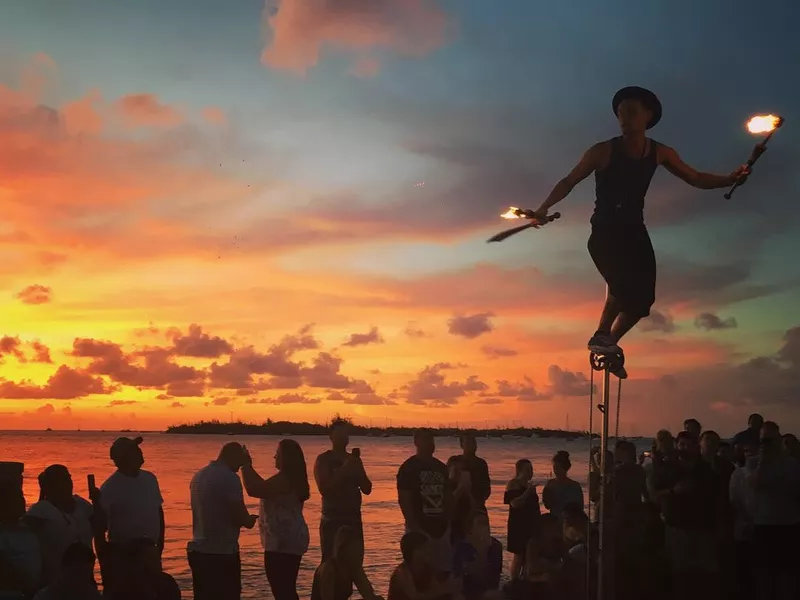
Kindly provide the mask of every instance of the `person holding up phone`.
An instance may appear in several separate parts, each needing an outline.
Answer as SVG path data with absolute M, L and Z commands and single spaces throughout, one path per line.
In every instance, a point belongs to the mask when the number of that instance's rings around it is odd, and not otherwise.
M 333 554 L 336 532 L 343 526 L 350 527 L 360 549 L 358 553 L 362 564 L 364 553 L 363 530 L 361 514 L 362 494 L 369 495 L 372 491 L 372 484 L 363 465 L 359 448 L 353 448 L 352 452 L 348 452 L 350 424 L 347 420 L 335 419 L 330 426 L 331 449 L 319 455 L 315 461 L 314 476 L 322 498 L 322 514 L 320 524 L 320 540 L 323 562 L 329 559 Z

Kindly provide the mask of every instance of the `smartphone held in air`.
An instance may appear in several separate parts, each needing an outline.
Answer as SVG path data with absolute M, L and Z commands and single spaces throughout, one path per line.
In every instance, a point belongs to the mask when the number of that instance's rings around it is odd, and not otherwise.
M 361 455 L 360 450 L 360 448 L 353 448 L 351 453 L 353 457 L 359 459 Z
M 96 488 L 95 475 L 93 474 L 88 474 L 87 477 L 87 482 L 88 488 L 90 491 L 95 489 Z

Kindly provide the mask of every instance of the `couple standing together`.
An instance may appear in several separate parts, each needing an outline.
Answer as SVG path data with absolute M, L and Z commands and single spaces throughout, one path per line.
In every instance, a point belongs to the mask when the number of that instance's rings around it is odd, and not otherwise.
M 309 548 L 309 532 L 303 513 L 303 506 L 310 496 L 306 465 L 302 447 L 294 440 L 286 438 L 279 443 L 275 457 L 276 474 L 264 479 L 256 472 L 247 449 L 238 443 L 225 444 L 217 459 L 196 473 L 190 485 L 193 517 L 193 538 L 187 547 L 195 600 L 239 600 L 241 593 L 241 561 L 238 544 L 240 527 L 253 528 L 257 523 L 264 552 L 264 570 L 275 600 L 297 600 L 297 579 L 302 558 Z M 360 592 L 371 591 L 371 586 L 361 581 L 364 547 L 361 517 L 361 494 L 371 494 L 372 484 L 367 475 L 357 449 L 348 453 L 349 435 L 347 422 L 335 422 L 330 429 L 332 448 L 316 458 L 314 476 L 322 498 L 322 516 L 320 524 L 320 539 L 323 567 L 332 560 L 337 552 L 346 553 Z M 244 501 L 243 486 L 249 496 L 260 499 L 259 516 L 249 515 Z M 317 571 L 323 575 L 329 570 L 321 568 Z M 235 474 L 241 469 L 242 481 Z

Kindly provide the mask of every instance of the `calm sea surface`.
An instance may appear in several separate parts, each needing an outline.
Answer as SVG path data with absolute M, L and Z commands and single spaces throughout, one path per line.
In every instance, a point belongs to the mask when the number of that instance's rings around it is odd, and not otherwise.
M 189 484 L 194 472 L 214 459 L 223 444 L 235 440 L 246 444 L 251 451 L 256 469 L 264 478 L 274 473 L 273 458 L 279 437 L 257 436 L 173 435 L 145 432 L 143 448 L 146 468 L 158 477 L 163 495 L 167 527 L 164 567 L 178 581 L 186 598 L 191 598 L 191 577 L 186 557 L 186 544 L 192 535 Z M 396 499 L 395 475 L 400 464 L 415 451 L 411 437 L 377 438 L 353 437 L 350 447 L 360 447 L 364 464 L 374 486 L 371 496 L 364 497 L 363 514 L 366 550 L 365 568 L 378 593 L 385 595 L 392 570 L 399 561 L 399 540 L 403 532 L 402 516 Z M 72 473 L 76 493 L 88 498 L 86 475 L 95 473 L 98 486 L 115 470 L 108 454 L 111 442 L 121 434 L 93 432 L 2 432 L 0 436 L 0 460 L 25 462 L 25 494 L 29 504 L 37 501 L 39 493 L 37 476 L 46 466 L 56 463 L 64 464 Z M 520 438 L 479 439 L 479 455 L 488 462 L 492 481 L 492 493 L 488 505 L 493 535 L 505 544 L 507 509 L 502 502 L 505 483 L 513 476 L 516 459 L 527 458 L 533 462 L 537 482 L 543 484 L 551 474 L 550 459 L 557 450 L 565 449 L 571 453 L 573 465 L 572 477 L 585 484 L 588 472 L 588 441 L 547 440 Z M 311 499 L 305 504 L 305 516 L 311 532 L 311 546 L 303 561 L 298 582 L 300 597 L 309 597 L 312 574 L 319 561 L 318 535 L 320 496 L 313 481 L 313 464 L 316 456 L 330 447 L 327 437 L 297 437 L 305 453 L 312 490 Z M 243 567 L 243 599 L 270 598 L 262 564 L 262 551 L 256 528 L 243 531 L 240 539 Z M 457 438 L 437 438 L 436 456 L 443 461 L 460 452 Z M 252 513 L 258 513 L 258 501 L 246 498 Z

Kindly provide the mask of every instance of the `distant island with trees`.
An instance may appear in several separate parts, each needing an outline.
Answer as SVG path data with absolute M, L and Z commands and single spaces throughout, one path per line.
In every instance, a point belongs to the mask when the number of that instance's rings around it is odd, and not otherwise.
M 355 424 L 349 419 L 336 415 L 326 424 L 267 420 L 260 424 L 240 421 L 224 422 L 217 420 L 204 421 L 168 426 L 166 434 L 196 434 L 298 436 L 327 435 L 331 425 L 336 422 L 346 422 L 351 428 L 351 435 L 375 437 L 410 437 L 421 427 L 383 427 L 363 426 Z M 471 431 L 480 437 L 501 438 L 546 438 L 571 440 L 588 437 L 588 431 L 569 431 L 557 429 L 548 429 L 537 427 L 491 428 L 428 427 L 436 436 L 445 437 L 457 436 L 464 431 Z

